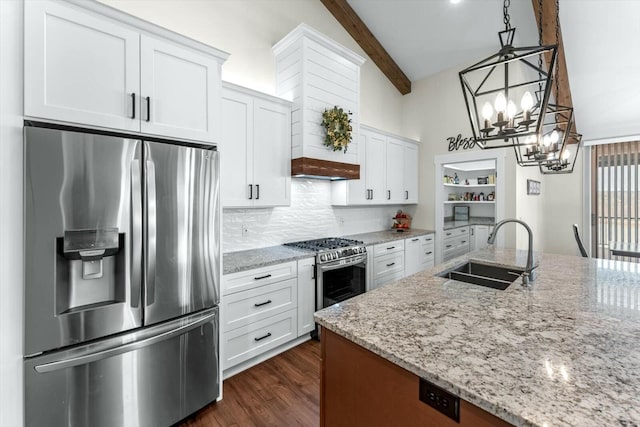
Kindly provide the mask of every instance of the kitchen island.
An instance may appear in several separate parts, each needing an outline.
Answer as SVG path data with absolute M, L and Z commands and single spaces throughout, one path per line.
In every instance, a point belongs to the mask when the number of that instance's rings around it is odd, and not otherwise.
M 406 398 L 419 402 L 419 377 L 462 399 L 462 403 L 517 426 L 640 426 L 640 268 L 635 264 L 552 254 L 535 254 L 537 277 L 531 288 L 523 288 L 518 280 L 503 291 L 445 279 L 434 275 L 471 259 L 475 259 L 503 265 L 524 267 L 527 252 L 489 248 L 468 254 L 316 313 L 316 321 L 329 331 L 323 339 L 323 389 L 336 386 L 343 391 L 342 399 L 350 400 L 349 391 L 364 387 L 371 396 L 380 395 L 367 380 L 352 385 L 354 374 L 345 379 L 332 373 L 333 366 L 326 363 L 335 343 L 354 343 L 353 348 L 392 364 L 415 379 L 415 392 Z M 325 424 L 332 419 L 332 408 L 323 392 L 321 413 Z M 385 403 L 372 401 L 367 411 L 378 411 Z M 360 407 L 353 406 L 356 422 Z M 461 413 L 461 426 L 466 421 Z M 382 412 L 395 410 L 387 407 Z

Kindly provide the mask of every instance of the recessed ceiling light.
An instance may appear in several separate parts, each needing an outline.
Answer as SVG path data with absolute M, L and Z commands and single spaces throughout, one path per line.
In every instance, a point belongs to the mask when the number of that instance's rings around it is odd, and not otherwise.
M 463 0 L 450 0 L 450 3 L 453 4 L 457 4 L 461 2 Z

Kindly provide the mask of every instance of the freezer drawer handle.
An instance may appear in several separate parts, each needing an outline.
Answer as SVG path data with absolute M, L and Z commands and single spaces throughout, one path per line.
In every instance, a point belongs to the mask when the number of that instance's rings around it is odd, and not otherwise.
M 185 332 L 208 322 L 217 315 L 215 311 L 175 329 L 171 329 L 163 333 L 138 341 L 122 345 L 67 359 L 55 361 L 35 366 L 34 369 L 39 373 L 45 373 L 87 364 L 149 346 L 160 342 L 175 336 L 181 335 Z
M 254 306 L 257 307 L 263 306 L 272 303 L 272 300 L 267 300 L 267 301 L 260 303 L 255 303 Z
M 271 277 L 272 276 L 271 274 L 267 274 L 267 275 L 256 277 L 254 277 L 254 280 L 259 280 Z
M 388 267 L 392 267 L 391 266 L 395 265 L 395 262 L 393 262 L 385 265 Z
M 272 335 L 270 332 L 265 335 L 261 337 L 254 338 L 255 341 L 257 342 L 265 339 L 272 336 Z

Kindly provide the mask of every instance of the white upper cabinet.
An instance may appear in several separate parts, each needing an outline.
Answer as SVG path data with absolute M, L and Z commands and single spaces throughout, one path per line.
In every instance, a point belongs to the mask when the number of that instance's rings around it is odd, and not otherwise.
M 418 195 L 418 186 L 419 176 L 418 171 L 419 157 L 418 145 L 411 141 L 404 141 L 404 162 L 403 166 L 404 172 L 404 193 L 403 195 L 404 199 L 403 203 L 410 203 L 417 204 L 419 200 Z
M 279 101 L 269 101 L 259 98 L 254 101 L 254 136 L 253 161 L 254 183 L 256 187 L 255 204 L 262 206 L 285 206 L 290 204 L 291 168 L 291 108 L 289 104 L 284 105 Z
M 213 48 L 142 21 L 96 2 L 74 3 L 47 1 L 27 1 L 25 5 L 25 117 L 41 119 L 207 142 L 217 142 L 220 88 L 220 67 L 228 55 Z
M 404 145 L 402 141 L 395 138 L 389 137 L 387 144 L 386 164 L 387 200 L 391 203 L 404 203 Z
M 222 92 L 221 130 L 222 134 L 221 153 L 221 175 L 222 179 L 221 194 L 223 207 L 247 207 L 286 206 L 290 205 L 291 168 L 291 104 L 287 101 L 234 85 L 225 83 Z
M 392 135 L 363 125 L 360 129 L 360 140 L 358 146 L 358 161 L 360 165 L 360 180 L 354 180 L 336 181 L 332 183 L 332 204 L 336 205 L 397 204 L 413 204 L 418 203 L 418 166 L 419 144 L 415 141 Z
M 374 132 L 367 132 L 366 150 L 365 161 L 364 165 L 361 164 L 361 171 L 365 168 L 365 178 L 366 186 L 369 191 L 368 199 L 370 203 L 378 204 L 386 202 L 386 161 L 387 141 L 383 136 Z
M 58 3 L 39 1 L 26 1 L 25 6 L 25 87 L 24 109 L 27 116 L 136 131 L 140 129 L 138 100 L 140 92 L 139 32 L 113 22 Z
M 220 65 L 216 59 L 170 42 L 142 35 L 141 40 L 141 74 L 142 114 L 141 131 L 145 133 L 178 137 L 203 141 L 216 141 L 217 119 L 219 115 L 220 81 Z

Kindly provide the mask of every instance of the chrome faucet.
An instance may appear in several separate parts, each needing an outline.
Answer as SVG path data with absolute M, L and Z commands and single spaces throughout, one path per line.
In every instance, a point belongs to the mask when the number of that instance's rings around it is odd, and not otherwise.
M 516 219 L 504 219 L 496 224 L 492 232 L 487 240 L 488 244 L 494 244 L 497 233 L 501 226 L 507 223 L 512 222 L 518 223 L 524 226 L 528 233 L 528 245 L 527 260 L 525 270 L 522 275 L 522 286 L 528 286 L 529 282 L 533 282 L 535 278 L 533 262 L 533 234 L 531 228 L 523 221 Z

